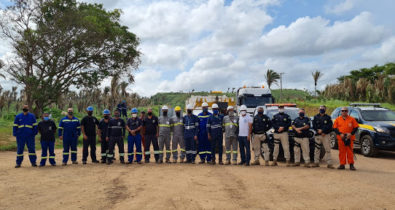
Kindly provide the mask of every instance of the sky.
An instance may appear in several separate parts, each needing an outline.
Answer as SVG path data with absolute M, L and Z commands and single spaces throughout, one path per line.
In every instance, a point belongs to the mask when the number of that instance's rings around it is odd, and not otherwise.
M 316 70 L 323 72 L 323 77 L 318 83 L 318 89 L 324 89 L 326 85 L 336 83 L 336 79 L 352 70 L 395 62 L 395 27 L 394 20 L 395 2 L 391 0 L 163 0 L 85 0 L 85 2 L 101 3 L 109 10 L 118 8 L 122 10 L 121 22 L 140 38 L 141 43 L 139 49 L 142 53 L 141 64 L 135 73 L 135 83 L 129 86 L 128 90 L 144 96 L 150 96 L 158 92 L 201 90 L 205 91 L 214 90 L 226 90 L 233 87 L 266 85 L 264 74 L 268 68 L 283 74 L 283 88 L 292 88 L 314 90 L 314 84 L 311 73 Z M 0 59 L 4 59 L 12 53 L 11 48 L 1 40 L 0 51 Z M 5 88 L 10 88 L 14 83 L 0 79 L 0 84 Z M 0 7 L 4 8 L 11 3 L 7 0 L 0 0 Z M 109 80 L 103 82 L 102 87 L 109 85 Z M 280 88 L 276 84 L 271 88 Z

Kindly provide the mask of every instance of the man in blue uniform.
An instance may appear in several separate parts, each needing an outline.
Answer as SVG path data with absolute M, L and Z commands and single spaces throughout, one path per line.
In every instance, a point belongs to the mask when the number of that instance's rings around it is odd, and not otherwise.
M 25 145 L 27 145 L 28 149 L 29 158 L 31 163 L 33 167 L 37 166 L 36 162 L 35 143 L 35 135 L 37 135 L 37 123 L 34 114 L 30 113 L 28 105 L 23 105 L 23 113 L 18 114 L 15 118 L 13 128 L 13 136 L 15 136 L 17 141 L 17 153 L 16 164 L 15 168 L 19 168 L 23 160 L 23 153 Z
M 127 107 L 126 102 L 124 99 L 122 102 L 117 105 L 117 109 L 120 111 L 121 117 L 125 117 L 126 119 L 127 115 Z
M 70 152 L 70 148 L 71 150 L 71 160 L 73 164 L 78 164 L 77 159 L 77 149 L 78 137 L 80 136 L 81 132 L 80 123 L 78 119 L 79 118 L 74 117 L 73 114 L 73 109 L 69 107 L 67 116 L 66 116 L 60 120 L 59 124 L 58 135 L 60 140 L 63 140 L 63 159 L 62 164 L 63 166 L 67 165 L 68 160 Z
M 208 139 L 210 140 L 211 146 L 211 164 L 215 166 L 215 158 L 216 150 L 218 147 L 219 161 L 219 165 L 223 165 L 222 159 L 223 149 L 223 130 L 222 126 L 223 122 L 223 116 L 219 114 L 219 108 L 217 104 L 213 104 L 212 106 L 213 114 L 208 118 L 207 127 Z
M 201 160 L 198 164 L 203 164 L 206 162 L 204 161 L 210 162 L 211 160 L 211 145 L 209 140 L 208 139 L 207 128 L 207 124 L 208 118 L 212 115 L 208 110 L 208 105 L 205 101 L 202 105 L 203 111 L 197 116 L 200 120 L 199 127 L 198 144 L 198 148 L 199 154 Z
M 108 126 L 110 118 L 110 111 L 107 109 L 106 108 L 103 112 L 103 118 L 99 123 L 98 130 L 99 138 L 101 142 L 101 163 L 106 163 L 107 156 L 108 150 L 108 143 L 109 143 L 106 139 L 108 132 Z
M 141 138 L 140 131 L 142 127 L 142 122 L 138 117 L 138 112 L 137 108 L 132 108 L 131 113 L 132 117 L 127 120 L 127 122 L 126 129 L 127 129 L 129 133 L 128 140 L 128 164 L 132 164 L 133 162 L 134 154 L 136 154 L 137 164 L 141 164 L 142 155 L 141 142 Z M 134 153 L 134 144 L 136 148 L 136 153 Z
M 188 114 L 183 117 L 184 130 L 184 136 L 186 155 L 186 163 L 190 163 L 193 164 L 195 163 L 196 153 L 196 142 L 198 139 L 199 127 L 199 123 L 200 121 L 198 117 L 192 113 L 193 109 L 193 105 L 188 105 L 187 108 L 187 113 Z
M 47 158 L 48 159 L 49 158 L 49 161 L 52 166 L 56 166 L 55 155 L 54 151 L 55 137 L 57 127 L 56 126 L 55 122 L 50 119 L 48 113 L 44 113 L 43 115 L 43 119 L 38 125 L 38 132 L 40 133 L 41 137 L 40 141 L 42 149 L 42 153 L 41 158 L 40 167 L 45 166 Z M 48 150 L 49 152 L 49 157 L 47 155 Z

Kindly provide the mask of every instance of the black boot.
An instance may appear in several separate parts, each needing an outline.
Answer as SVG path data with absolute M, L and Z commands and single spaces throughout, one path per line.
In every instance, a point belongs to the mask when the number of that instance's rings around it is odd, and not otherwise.
M 345 165 L 338 165 L 340 166 L 336 169 L 343 170 L 345 169 Z
M 354 166 L 354 164 L 350 164 L 350 170 L 351 170 L 355 171 L 356 169 Z

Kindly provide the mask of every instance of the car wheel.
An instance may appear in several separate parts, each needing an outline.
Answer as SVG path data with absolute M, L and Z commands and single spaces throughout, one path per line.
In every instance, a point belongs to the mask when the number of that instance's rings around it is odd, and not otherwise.
M 371 157 L 375 156 L 376 155 L 378 151 L 374 146 L 373 140 L 370 135 L 365 135 L 360 139 L 361 145 L 361 152 L 364 156 Z
M 332 149 L 338 149 L 338 144 L 336 136 L 336 133 L 335 132 L 331 132 L 330 135 L 330 144 Z

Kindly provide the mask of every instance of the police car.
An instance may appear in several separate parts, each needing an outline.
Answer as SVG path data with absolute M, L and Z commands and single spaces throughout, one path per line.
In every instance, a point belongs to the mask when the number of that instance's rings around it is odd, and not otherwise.
M 385 108 L 381 108 L 380 104 L 374 103 L 353 103 L 348 107 L 349 111 L 349 115 L 357 120 L 359 127 L 354 144 L 354 149 L 359 149 L 364 156 L 372 157 L 378 154 L 380 150 L 386 150 L 395 151 L 395 112 Z M 341 107 L 337 107 L 332 113 L 331 116 L 332 120 L 334 120 L 341 115 Z M 333 132 L 331 135 L 331 145 L 333 149 L 337 149 L 337 142 L 335 133 Z

